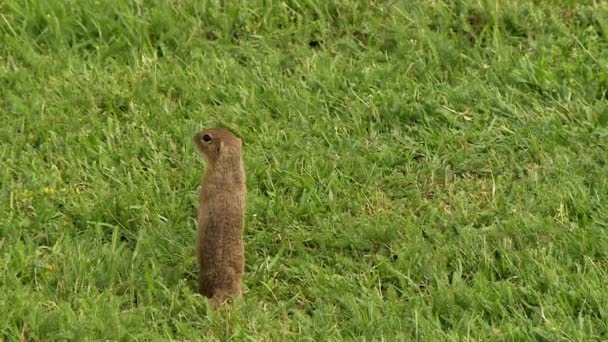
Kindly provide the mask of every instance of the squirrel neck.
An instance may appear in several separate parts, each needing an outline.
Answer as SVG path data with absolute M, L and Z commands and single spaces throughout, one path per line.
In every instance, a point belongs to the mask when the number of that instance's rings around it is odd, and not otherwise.
M 223 183 L 240 184 L 245 182 L 244 177 L 242 159 L 239 154 L 228 153 L 222 155 L 217 159 L 212 161 L 208 161 L 205 173 L 207 177 L 212 177 L 215 183 Z

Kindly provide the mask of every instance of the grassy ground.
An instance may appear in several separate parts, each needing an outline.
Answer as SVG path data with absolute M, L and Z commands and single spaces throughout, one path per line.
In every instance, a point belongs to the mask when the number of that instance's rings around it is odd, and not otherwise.
M 348 1 L 332 2 L 259 0 L 221 1 L 4 1 L 0 8 L 0 340 L 29 339 L 195 340 L 201 338 L 304 339 L 433 340 L 569 340 L 608 339 L 608 99 L 608 5 L 602 1 Z M 197 186 L 204 165 L 190 139 L 197 130 L 220 123 L 231 127 L 244 138 L 249 190 L 246 235 L 247 260 L 244 298 L 214 313 L 196 293 L 194 247 Z

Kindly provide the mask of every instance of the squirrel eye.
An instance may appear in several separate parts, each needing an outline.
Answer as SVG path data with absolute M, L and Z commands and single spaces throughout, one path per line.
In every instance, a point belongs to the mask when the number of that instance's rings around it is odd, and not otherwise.
M 208 142 L 212 140 L 211 136 L 208 134 L 204 134 L 202 138 L 203 141 Z

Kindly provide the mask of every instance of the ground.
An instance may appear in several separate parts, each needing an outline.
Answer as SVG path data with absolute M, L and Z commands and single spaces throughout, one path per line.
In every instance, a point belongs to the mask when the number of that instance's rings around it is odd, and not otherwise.
M 4 0 L 0 5 L 0 340 L 195 340 L 199 339 L 306 340 L 587 340 L 608 338 L 608 5 L 602 1 L 376 1 L 346 0 L 337 2 L 258 0 L 216 1 L 64 1 Z M 219 125 L 229 127 L 243 138 L 249 190 L 245 236 L 247 260 L 244 297 L 214 312 L 196 292 L 195 228 L 198 183 L 205 164 L 191 140 L 199 129 Z

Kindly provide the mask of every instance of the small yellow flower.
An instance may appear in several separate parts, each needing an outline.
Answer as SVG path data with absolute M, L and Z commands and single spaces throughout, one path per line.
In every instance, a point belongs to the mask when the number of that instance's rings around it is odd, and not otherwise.
M 45 187 L 44 189 L 44 193 L 48 195 L 50 195 L 54 194 L 54 189 L 50 187 Z

